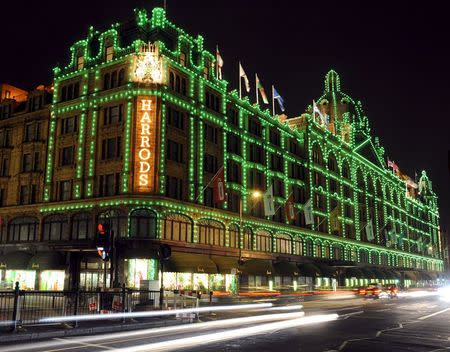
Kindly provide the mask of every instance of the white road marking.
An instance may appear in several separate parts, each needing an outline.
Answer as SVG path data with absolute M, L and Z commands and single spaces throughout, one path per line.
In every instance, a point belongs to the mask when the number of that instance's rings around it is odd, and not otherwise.
M 450 308 L 445 308 L 447 309 L 444 309 L 440 311 L 424 316 L 417 318 L 420 320 L 424 320 L 429 318 L 446 312 L 450 310 Z

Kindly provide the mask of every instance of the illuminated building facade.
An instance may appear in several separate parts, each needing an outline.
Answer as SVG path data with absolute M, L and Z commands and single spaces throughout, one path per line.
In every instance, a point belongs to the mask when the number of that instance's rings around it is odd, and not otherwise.
M 2 282 L 11 282 L 11 271 L 28 269 L 42 275 L 43 270 L 64 267 L 65 288 L 94 288 L 103 284 L 103 266 L 94 244 L 96 224 L 106 220 L 112 223 L 115 244 L 105 282 L 155 288 L 159 269 L 156 252 L 161 242 L 171 245 L 173 257 L 165 263 L 165 287 L 224 291 L 273 289 L 296 290 L 311 284 L 311 278 L 319 278 L 315 284 L 329 286 L 331 277 L 338 277 L 342 284 L 355 285 L 361 280 L 402 278 L 410 282 L 436 278 L 436 272 L 443 271 L 437 201 L 425 171 L 417 184 L 398 170 L 394 172 L 387 168 L 383 149 L 372 135 L 361 105 L 341 91 L 339 75 L 331 70 L 326 76 L 324 94 L 317 101 L 321 114 L 328 116 L 325 123 L 318 119 L 311 106 L 299 117 L 274 116 L 228 88 L 228 81 L 216 78 L 216 57 L 204 48 L 202 36 L 192 37 L 166 19 L 165 10 L 156 7 L 151 13 L 137 9 L 134 21 L 113 25 L 106 32 L 90 28 L 86 39 L 76 42 L 70 49 L 70 61 L 66 67 L 54 69 L 54 92 L 48 122 L 45 166 L 36 206 L 22 207 L 11 201 L 0 209 L 2 220 Z M 211 180 L 223 165 L 228 201 L 215 205 Z M 277 213 L 265 218 L 262 201 L 252 196 L 255 191 L 264 192 L 272 185 Z M 284 204 L 292 194 L 297 214 L 294 222 L 286 220 Z M 314 225 L 305 225 L 303 206 L 310 198 L 313 204 Z M 12 183 L 8 184 L 8 194 L 17 194 Z M 373 228 L 373 237 L 366 234 L 369 222 Z

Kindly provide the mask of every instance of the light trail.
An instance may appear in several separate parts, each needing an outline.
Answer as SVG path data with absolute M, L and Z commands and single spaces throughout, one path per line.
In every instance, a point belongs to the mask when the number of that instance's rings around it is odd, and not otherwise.
M 303 318 L 293 319 L 291 320 L 265 324 L 251 327 L 201 335 L 185 338 L 176 339 L 160 342 L 118 349 L 114 350 L 116 352 L 121 352 L 168 351 L 181 348 L 196 347 L 203 345 L 256 335 L 276 330 L 282 330 L 306 325 L 326 322 L 335 320 L 338 318 L 338 314 L 329 314 L 327 315 L 320 315 Z
M 153 335 L 183 332 L 181 333 L 199 331 L 203 329 L 229 327 L 235 325 L 239 325 L 291 319 L 295 319 L 304 316 L 305 312 L 290 313 L 270 314 L 220 320 L 208 322 L 182 325 L 169 327 L 153 328 L 143 330 L 131 331 L 83 337 L 77 337 L 62 339 L 50 342 L 43 342 L 14 346 L 10 346 L 6 348 L 0 348 L 0 352 L 7 352 L 14 351 L 16 352 L 37 349 L 41 350 L 49 348 L 56 348 L 69 345 L 79 344 L 100 342 L 104 345 L 115 343 L 120 343 L 130 341 L 134 341 L 147 338 Z M 64 350 L 67 348 L 61 348 L 52 351 Z
M 154 317 L 175 315 L 182 314 L 196 313 L 209 312 L 226 311 L 249 310 L 263 308 L 268 308 L 274 305 L 271 303 L 262 303 L 258 304 L 235 305 L 225 306 L 221 306 L 203 307 L 183 309 L 169 310 L 159 311 L 141 312 L 119 313 L 99 315 L 78 315 L 59 317 L 47 317 L 39 320 L 40 323 L 56 323 L 78 321 L 101 320 L 126 319 L 148 317 Z
M 405 297 L 418 298 L 432 296 L 437 296 L 438 294 L 437 292 L 423 291 L 413 291 L 411 292 L 400 292 L 396 295 L 399 297 Z

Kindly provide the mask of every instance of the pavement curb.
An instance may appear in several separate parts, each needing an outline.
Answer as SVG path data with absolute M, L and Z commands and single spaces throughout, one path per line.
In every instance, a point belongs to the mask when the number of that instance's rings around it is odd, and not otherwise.
M 55 330 L 40 332 L 16 332 L 0 334 L 0 345 L 9 343 L 26 342 L 30 342 L 43 339 L 60 338 L 95 334 L 129 331 L 150 328 L 162 327 L 186 324 L 187 322 L 180 320 L 162 320 L 155 322 L 133 323 L 116 324 L 92 327 L 82 327 L 69 329 Z

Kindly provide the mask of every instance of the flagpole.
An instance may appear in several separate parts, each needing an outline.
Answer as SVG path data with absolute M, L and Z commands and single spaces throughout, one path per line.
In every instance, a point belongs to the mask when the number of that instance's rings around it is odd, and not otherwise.
M 201 193 L 202 195 L 203 193 L 207 187 L 211 184 L 216 177 L 224 167 L 224 165 L 223 164 L 216 173 L 210 180 L 206 186 L 204 187 L 203 188 L 195 200 L 196 203 L 200 197 Z
M 239 98 L 242 99 L 242 95 L 241 80 L 241 62 L 239 62 Z
M 255 76 L 255 82 L 256 90 L 255 88 L 256 100 L 256 104 L 259 105 L 259 101 L 258 86 L 258 77 L 256 73 Z
M 219 79 L 218 69 L 219 71 L 218 62 L 218 57 L 217 53 L 219 52 L 218 49 L 218 44 L 216 44 L 216 79 Z
M 274 85 L 272 85 L 272 108 L 273 116 L 275 116 L 275 106 L 274 91 Z

